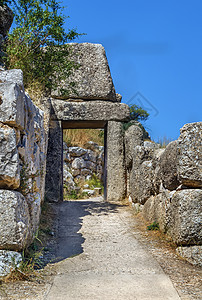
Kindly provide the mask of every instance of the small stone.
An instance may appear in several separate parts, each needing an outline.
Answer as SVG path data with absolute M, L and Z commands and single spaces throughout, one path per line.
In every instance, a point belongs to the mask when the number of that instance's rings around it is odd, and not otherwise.
M 11 270 L 19 267 L 21 262 L 22 262 L 22 256 L 20 253 L 13 251 L 4 250 L 0 250 L 0 276 L 5 276 L 9 274 Z

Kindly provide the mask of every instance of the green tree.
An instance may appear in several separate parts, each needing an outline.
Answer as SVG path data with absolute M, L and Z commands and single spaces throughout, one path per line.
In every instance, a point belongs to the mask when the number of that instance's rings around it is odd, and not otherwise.
M 129 105 L 130 111 L 130 120 L 133 120 L 141 122 L 142 121 L 146 121 L 148 119 L 149 115 L 149 113 L 141 107 L 135 104 L 130 106 Z
M 66 42 L 71 41 L 78 37 L 80 35 L 73 29 L 65 33 L 64 24 L 66 19 L 62 13 L 62 8 L 59 3 L 55 0 L 11 0 L 11 7 L 14 12 L 14 27 L 12 31 L 8 36 L 6 47 L 7 56 L 4 58 L 7 69 L 18 68 L 22 69 L 24 76 L 24 86 L 30 90 L 38 89 L 44 94 L 50 94 L 50 92 L 58 87 L 58 83 L 69 76 L 73 69 L 77 67 L 74 63 L 68 59 L 71 49 Z M 69 91 L 61 89 L 61 94 L 67 93 Z M 74 88 L 74 82 L 70 83 L 70 87 Z

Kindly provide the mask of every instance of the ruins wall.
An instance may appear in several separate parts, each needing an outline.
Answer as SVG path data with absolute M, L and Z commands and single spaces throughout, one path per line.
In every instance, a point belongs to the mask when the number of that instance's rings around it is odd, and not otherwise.
M 178 246 L 177 251 L 183 256 L 191 262 L 197 264 L 202 264 L 201 258 L 202 242 L 202 230 L 201 226 L 202 220 L 202 122 L 185 124 L 180 131 L 181 133 L 179 139 L 168 144 L 166 148 L 160 148 L 160 145 L 150 141 L 143 141 L 143 133 L 138 126 L 132 125 L 125 133 L 126 155 L 126 162 L 128 178 L 128 196 L 135 209 L 142 212 L 147 221 L 151 223 L 158 223 L 161 231 L 167 234 Z

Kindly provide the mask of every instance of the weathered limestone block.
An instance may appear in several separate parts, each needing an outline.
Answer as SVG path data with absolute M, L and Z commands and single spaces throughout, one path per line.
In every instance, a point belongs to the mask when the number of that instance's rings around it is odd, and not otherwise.
M 14 69 L 10 70 L 6 70 L 0 73 L 0 83 L 15 84 L 17 84 L 20 88 L 23 92 L 24 91 L 23 78 L 23 73 L 21 69 Z
M 75 157 L 79 157 L 85 154 L 86 152 L 87 154 L 87 150 L 80 147 L 69 147 L 69 152 L 71 156 Z
M 61 82 L 62 87 L 69 89 L 70 87 L 70 82 L 74 82 L 76 85 L 75 87 L 76 93 L 72 91 L 70 93 L 67 97 L 60 95 L 59 90 L 51 94 L 55 97 L 66 99 L 70 98 L 93 99 L 107 100 L 116 101 L 116 95 L 106 56 L 105 51 L 102 45 L 98 44 L 84 43 L 73 43 L 69 44 L 70 50 L 70 55 L 68 59 L 73 60 L 78 66 L 78 68 L 74 70 L 72 75 L 64 81 Z
M 182 190 L 177 192 L 173 194 L 170 205 L 168 213 L 168 217 L 169 221 L 167 227 L 167 232 L 178 245 L 201 245 L 202 241 L 202 226 L 201 228 L 202 220 L 202 189 L 188 189 Z
M 24 197 L 19 192 L 7 190 L 0 190 L 0 207 L 1 212 L 0 217 L 0 249 L 7 249 L 16 251 L 20 251 L 25 248 L 25 246 L 29 244 L 30 238 L 30 219 L 28 206 Z
M 107 135 L 107 199 L 110 200 L 120 201 L 125 197 L 126 191 L 126 170 L 124 156 L 124 140 L 122 123 L 118 122 L 111 121 L 108 122 Z
M 14 129 L 0 123 L 0 188 L 9 188 L 16 189 L 19 187 L 20 183 L 20 175 L 19 158 L 16 145 L 16 134 Z
M 39 222 L 40 215 L 41 209 L 41 203 L 44 199 L 45 185 L 46 156 L 47 146 L 47 140 L 44 125 L 44 112 L 37 107 L 32 101 L 28 95 L 25 98 L 25 122 L 24 129 L 21 133 L 20 139 L 18 143 L 18 150 L 21 163 L 23 171 L 28 179 L 26 179 L 28 184 L 29 190 L 26 194 L 27 194 L 26 199 L 28 203 L 31 214 L 31 226 L 33 234 L 37 229 Z
M 24 124 L 25 112 L 25 94 L 23 93 L 18 85 L 14 83 L 0 83 L 0 122 L 4 123 L 8 125 L 16 127 L 22 129 L 24 129 L 25 123 Z
M 178 149 L 177 153 L 178 159 L 178 163 L 177 167 L 179 179 L 181 183 L 187 186 L 197 188 L 195 187 L 202 188 L 202 122 L 186 124 L 182 127 L 180 136 L 178 139 Z
M 80 157 L 79 159 L 78 157 L 74 159 L 72 163 L 72 167 L 73 169 L 77 169 L 86 168 L 87 164 L 85 160 L 84 159 Z
M 153 174 L 154 170 L 152 160 L 148 161 L 143 161 L 143 162 L 139 164 L 137 159 L 133 161 L 133 166 L 130 175 L 130 188 L 129 186 L 130 192 L 130 196 L 132 197 L 132 201 L 136 203 L 144 204 L 149 197 L 154 194 L 153 183 Z
M 165 188 L 171 190 L 175 190 L 179 185 L 180 184 L 177 177 L 177 166 L 178 162 L 177 157 L 177 149 L 178 145 L 177 141 L 172 141 L 174 142 L 169 143 L 165 150 L 159 157 L 156 163 L 155 175 L 154 176 L 154 183 L 156 192 L 159 192 L 159 189 L 161 182 Z
M 128 168 L 132 167 L 132 161 L 134 153 L 134 150 L 137 145 L 142 146 L 143 146 L 143 132 L 141 128 L 139 126 L 135 125 L 131 125 L 125 132 L 124 143 L 125 141 L 125 155 L 127 169 Z
M 202 268 L 202 246 L 192 246 L 188 247 L 178 247 L 176 250 L 179 255 L 184 258 L 189 262 L 194 265 L 201 266 Z
M 4 250 L 0 250 L 0 276 L 5 276 L 9 274 L 11 270 L 14 270 L 17 266 L 17 268 L 19 267 L 21 262 L 22 262 L 22 255 L 19 253 L 14 251 Z
M 32 240 L 38 228 L 40 220 L 41 210 L 41 202 L 42 204 L 41 194 L 37 191 L 33 192 L 35 193 L 29 193 L 26 197 L 26 201 L 27 201 L 30 213 L 30 229 L 31 233 L 30 236 Z
M 97 101 L 73 102 L 69 102 L 61 100 L 54 100 L 54 98 L 51 102 L 52 105 L 51 118 L 66 121 L 127 121 L 129 114 L 129 109 L 128 105 L 119 103 L 115 103 L 104 101 Z
M 165 190 L 165 191 L 161 193 L 156 196 L 152 196 L 148 199 L 144 205 L 142 210 L 144 218 L 148 221 L 152 223 L 155 222 L 159 224 L 159 227 L 162 232 L 166 232 L 168 220 L 168 211 L 170 204 L 170 200 L 172 196 L 169 192 Z

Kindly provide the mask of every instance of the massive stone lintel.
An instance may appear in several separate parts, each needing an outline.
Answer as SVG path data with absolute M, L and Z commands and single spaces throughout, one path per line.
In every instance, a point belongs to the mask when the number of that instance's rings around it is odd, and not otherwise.
M 52 120 L 73 121 L 86 121 L 84 122 L 91 121 L 102 121 L 103 123 L 109 121 L 127 121 L 129 114 L 129 109 L 128 105 L 121 103 L 114 103 L 106 101 L 92 101 L 74 102 L 70 102 L 62 100 L 56 100 L 52 99 L 51 104 L 52 102 L 52 107 L 51 116 Z
M 70 53 L 67 59 L 76 63 L 77 67 L 78 66 L 68 78 L 62 82 L 57 91 L 52 92 L 52 97 L 66 99 L 70 97 L 78 99 L 95 99 L 115 101 L 120 101 L 119 97 L 116 96 L 115 90 L 112 79 L 108 63 L 106 56 L 104 47 L 100 44 L 82 43 L 73 43 L 68 45 L 70 49 Z M 62 98 L 59 91 L 61 87 L 64 89 L 70 89 L 70 84 L 72 81 L 76 86 L 74 88 L 76 92 L 71 91 L 66 97 L 63 93 Z

